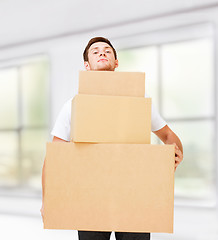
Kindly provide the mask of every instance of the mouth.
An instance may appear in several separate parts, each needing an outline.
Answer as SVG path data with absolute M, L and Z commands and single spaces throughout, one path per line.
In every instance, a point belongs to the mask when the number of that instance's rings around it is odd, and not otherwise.
M 106 59 L 99 59 L 98 62 L 105 61 L 109 61 Z

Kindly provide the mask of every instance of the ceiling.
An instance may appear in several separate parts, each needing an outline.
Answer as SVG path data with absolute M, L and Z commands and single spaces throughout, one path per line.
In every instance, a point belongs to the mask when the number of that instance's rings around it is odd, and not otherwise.
M 218 4 L 218 0 L 136 0 L 132 1 L 126 0 L 111 0 L 109 1 L 99 0 L 31 0 L 0 0 L 0 48 L 4 48 L 20 44 L 46 39 L 64 36 L 89 31 L 119 24 L 124 24 L 133 21 L 150 18 L 156 18 L 164 15 L 173 14 L 179 12 L 187 11 L 204 7 L 212 7 Z

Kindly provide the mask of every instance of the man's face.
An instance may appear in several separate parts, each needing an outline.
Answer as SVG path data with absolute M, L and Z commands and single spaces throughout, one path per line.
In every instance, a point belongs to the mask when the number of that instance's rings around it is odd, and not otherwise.
M 86 70 L 106 71 L 114 71 L 117 66 L 118 68 L 118 60 L 116 60 L 112 49 L 107 43 L 103 42 L 97 42 L 93 44 L 92 44 L 89 49 L 88 52 L 88 61 L 85 61 L 84 63 Z

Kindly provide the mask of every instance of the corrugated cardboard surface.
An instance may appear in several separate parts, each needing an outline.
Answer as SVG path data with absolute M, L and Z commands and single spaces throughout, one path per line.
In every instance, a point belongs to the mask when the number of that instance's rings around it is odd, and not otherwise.
M 79 76 L 79 94 L 87 94 L 102 95 L 123 96 L 127 96 L 144 97 L 145 93 L 145 73 L 141 72 L 125 72 L 105 71 L 80 71 Z
M 137 97 L 109 96 L 80 94 L 75 96 L 72 102 L 71 135 L 71 141 L 76 142 L 96 142 L 103 143 L 101 142 L 116 143 L 143 143 L 150 144 L 151 126 L 151 98 Z
M 174 145 L 124 144 L 103 144 L 69 143 L 54 142 L 47 145 L 45 176 L 44 214 L 44 228 L 49 229 L 64 229 L 106 231 L 143 232 L 164 232 L 173 233 L 174 187 Z

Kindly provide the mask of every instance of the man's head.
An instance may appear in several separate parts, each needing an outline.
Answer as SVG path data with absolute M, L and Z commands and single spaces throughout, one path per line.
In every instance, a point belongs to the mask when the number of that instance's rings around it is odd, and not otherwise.
M 116 51 L 108 39 L 101 37 L 95 37 L 90 40 L 87 45 L 83 53 L 84 63 L 86 70 L 110 71 L 114 71 L 117 66 L 118 68 L 118 63 Z

